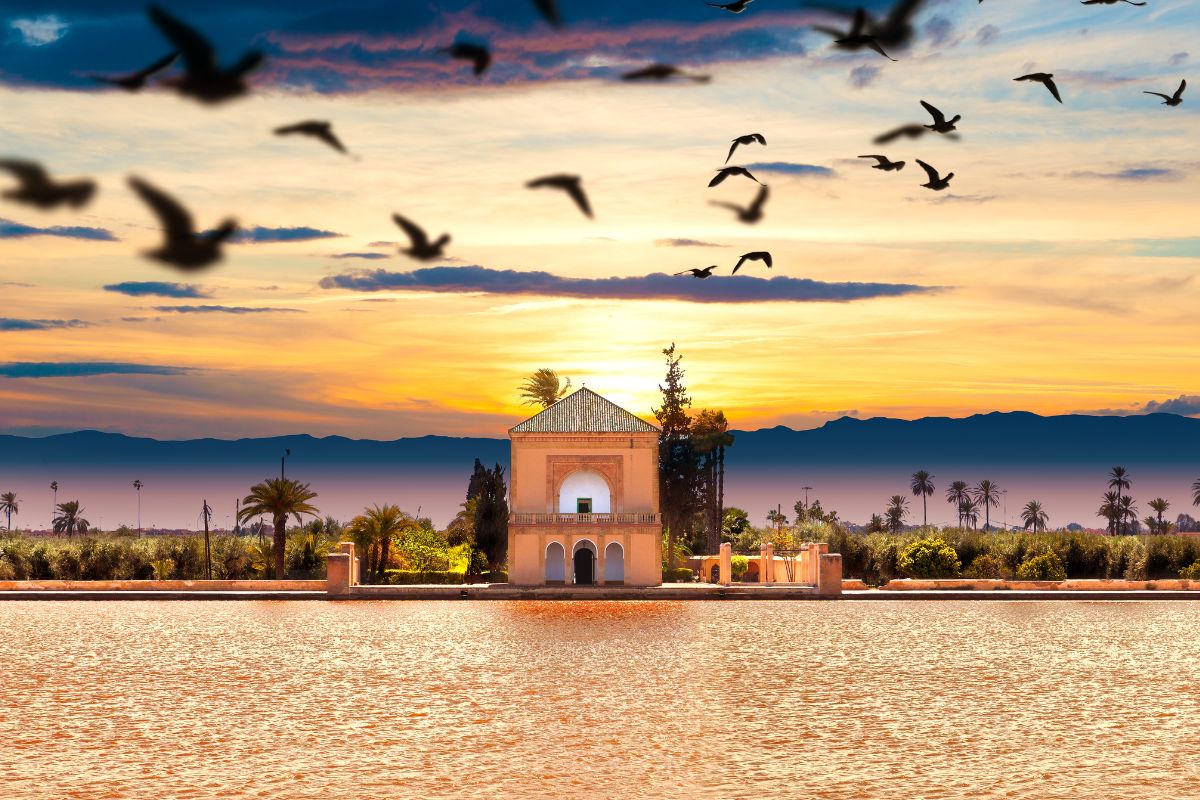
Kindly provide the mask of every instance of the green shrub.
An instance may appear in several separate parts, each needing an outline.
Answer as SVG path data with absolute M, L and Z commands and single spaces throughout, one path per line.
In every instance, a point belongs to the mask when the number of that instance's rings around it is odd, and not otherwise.
M 508 583 L 509 579 L 507 571 L 497 570 L 485 572 L 482 577 L 486 583 Z
M 746 556 L 738 555 L 731 556 L 731 571 L 733 579 L 738 580 L 745 574 L 749 566 L 749 561 Z
M 6 560 L 0 560 L 0 581 L 8 581 L 17 580 L 16 570 L 10 562 Z
M 402 570 L 385 570 L 383 583 L 390 585 L 453 585 L 462 584 L 464 579 L 464 573 L 459 571 L 424 571 Z
M 1196 562 L 1179 570 L 1179 576 L 1181 579 L 1192 580 L 1200 580 L 1200 560 L 1197 560 Z
M 976 556 L 964 572 L 964 577 L 975 579 L 1004 579 L 1008 573 L 1006 566 L 999 557 L 987 553 L 983 553 Z
M 961 563 L 954 549 L 938 536 L 911 542 L 902 549 L 897 558 L 897 567 L 901 573 L 908 577 L 925 579 L 934 578 L 952 578 L 957 576 L 961 568 Z
M 1019 565 L 1016 572 L 1016 577 L 1020 580 L 1032 580 L 1061 581 L 1066 579 L 1067 575 L 1066 569 L 1061 558 L 1053 550 L 1039 555 L 1031 557 Z
M 662 579 L 664 583 L 693 582 L 693 570 L 686 568 L 676 568 L 672 569 L 664 570 L 662 574 Z

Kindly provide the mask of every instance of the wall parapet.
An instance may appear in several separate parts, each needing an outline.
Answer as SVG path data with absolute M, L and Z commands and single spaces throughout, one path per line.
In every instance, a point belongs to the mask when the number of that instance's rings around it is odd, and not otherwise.
M 637 524 L 661 524 L 661 514 L 648 512 L 598 513 L 533 513 L 519 512 L 510 514 L 508 521 L 510 525 L 614 525 Z

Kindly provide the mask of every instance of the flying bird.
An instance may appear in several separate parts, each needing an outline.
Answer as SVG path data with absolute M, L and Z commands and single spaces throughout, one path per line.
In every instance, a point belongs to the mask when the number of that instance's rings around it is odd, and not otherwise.
M 718 3 L 706 2 L 707 6 L 719 8 L 734 14 L 741 14 L 753 0 L 733 0 L 733 2 L 722 4 Z
M 703 269 L 695 268 L 690 269 L 674 274 L 678 276 L 689 274 L 698 279 L 705 279 L 711 277 L 713 270 L 717 269 L 719 265 L 711 265 Z
M 898 60 L 889 56 L 883 49 L 877 40 L 871 35 L 863 34 L 855 36 L 849 36 L 835 41 L 835 44 L 854 49 L 860 46 L 864 46 L 876 52 L 882 56 L 894 62 Z
M 906 163 L 905 161 L 899 161 L 893 162 L 887 156 L 881 155 L 860 155 L 859 158 L 868 158 L 875 159 L 878 163 L 870 168 L 885 171 L 898 171 L 903 169 Z
M 18 202 L 44 209 L 52 209 L 64 203 L 74 208 L 79 208 L 87 204 L 95 193 L 96 183 L 89 179 L 83 179 L 71 181 L 54 181 L 41 165 L 35 162 L 11 159 L 0 160 L 0 168 L 9 172 L 16 177 L 20 185 L 3 193 L 3 197 Z
M 414 223 L 398 214 L 393 214 L 393 220 L 406 234 L 410 240 L 411 247 L 399 251 L 416 259 L 426 261 L 442 258 L 444 254 L 444 248 L 451 238 L 449 234 L 442 234 L 436 241 L 430 242 L 425 231 Z
M 755 224 L 763 218 L 763 208 L 769 195 L 769 187 L 762 185 L 754 201 L 747 208 L 732 203 L 717 201 L 710 201 L 711 205 L 725 208 L 734 211 L 740 221 L 747 224 Z
M 300 134 L 316 138 L 341 153 L 348 153 L 343 144 L 333 132 L 331 123 L 327 121 L 307 120 L 294 124 L 275 128 L 273 132 L 278 136 L 284 136 L 294 134 Z
M 898 0 L 891 8 L 883 20 L 877 20 L 860 7 L 853 12 L 850 29 L 846 32 L 824 26 L 814 26 L 814 29 L 838 39 L 851 40 L 844 43 L 834 43 L 843 49 L 856 50 L 866 45 L 852 41 L 857 37 L 864 34 L 871 36 L 882 46 L 903 48 L 909 44 L 915 31 L 911 20 L 923 4 L 923 0 Z
M 1135 2 L 1132 0 L 1081 0 L 1081 4 L 1088 5 L 1104 4 L 1105 5 L 1114 5 L 1118 2 L 1125 2 L 1128 4 L 1135 6 L 1144 6 L 1148 4 L 1145 2 Z
M 923 100 L 919 102 L 929 113 L 933 119 L 933 124 L 922 126 L 927 129 L 937 133 L 945 134 L 950 132 L 956 130 L 956 123 L 961 119 L 961 115 L 956 115 L 947 121 L 944 114 L 940 110 Z
M 191 214 L 172 197 L 135 176 L 131 176 L 127 182 L 157 216 L 163 228 L 164 242 L 160 248 L 145 252 L 145 256 L 187 271 L 200 269 L 222 259 L 221 244 L 237 230 L 237 223 L 231 219 L 224 220 L 214 231 L 197 234 Z
M 753 175 L 750 171 L 743 167 L 737 166 L 732 167 L 727 167 L 717 170 L 717 173 L 708 185 L 710 188 L 718 185 L 731 176 L 742 175 L 762 185 Z
M 1032 73 L 1020 77 L 1014 78 L 1013 81 L 1029 81 L 1038 82 L 1044 84 L 1049 91 L 1060 104 L 1063 102 L 1057 87 L 1053 80 L 1053 74 L 1047 73 Z
M 1163 98 L 1163 104 L 1170 106 L 1178 106 L 1183 102 L 1182 95 L 1186 87 L 1186 80 L 1182 80 L 1181 83 L 1173 95 L 1169 96 L 1162 93 L 1145 91 L 1144 93 L 1154 95 Z
M 593 213 L 586 195 L 581 185 L 581 177 L 576 175 L 557 174 L 543 177 L 527 182 L 526 187 L 532 189 L 548 187 L 563 190 L 569 195 L 584 214 L 589 218 L 593 218 Z
M 725 164 L 729 161 L 739 145 L 748 145 L 756 142 L 765 146 L 767 143 L 764 137 L 758 133 L 753 133 L 738 137 L 732 140 L 732 145 L 729 151 Z
M 924 169 L 928 176 L 929 180 L 921 186 L 936 191 L 940 191 L 949 187 L 950 180 L 955 176 L 953 172 L 947 174 L 942 178 L 936 169 L 917 158 L 916 162 Z
M 772 255 L 766 251 L 756 251 L 743 254 L 733 269 L 731 274 L 736 274 L 742 265 L 747 261 L 762 261 L 769 270 L 773 265 Z
M 533 0 L 534 6 L 542 17 L 553 27 L 557 28 L 563 26 L 563 21 L 557 5 L 556 0 Z
M 174 63 L 179 56 L 179 52 L 173 52 L 141 70 L 131 73 L 114 77 L 98 75 L 90 75 L 93 81 L 119 87 L 130 92 L 136 92 L 143 88 L 150 77 L 164 70 Z
M 673 65 L 662 63 L 656 63 L 645 67 L 622 74 L 621 79 L 627 81 L 650 80 L 664 81 L 674 78 L 688 79 L 698 83 L 708 83 L 712 76 L 688 73 Z
M 489 68 L 491 61 L 491 53 L 486 47 L 477 44 L 461 42 L 457 42 L 449 47 L 441 48 L 439 52 L 449 55 L 453 58 L 467 60 L 473 62 L 473 72 L 475 76 L 479 76 Z
M 174 87 L 179 93 L 209 104 L 216 104 L 245 94 L 249 90 L 244 78 L 262 63 L 264 56 L 260 51 L 252 50 L 243 55 L 241 59 L 228 69 L 221 69 L 217 61 L 216 53 L 210 42 L 193 29 L 154 4 L 147 9 L 147 15 L 164 36 L 171 41 L 180 53 L 184 63 L 185 73 L 182 77 L 168 79 L 163 82 Z
M 917 139 L 930 131 L 924 125 L 917 123 L 903 125 L 879 135 L 872 141 L 876 144 L 887 144 L 899 138 L 904 138 Z

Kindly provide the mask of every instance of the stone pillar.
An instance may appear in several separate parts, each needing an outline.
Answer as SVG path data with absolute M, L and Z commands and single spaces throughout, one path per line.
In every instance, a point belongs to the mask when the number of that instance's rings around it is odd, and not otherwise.
M 819 555 L 819 572 L 817 580 L 817 594 L 822 595 L 833 596 L 840 595 L 842 591 L 842 558 L 840 553 L 824 553 Z
M 719 583 L 723 586 L 729 586 L 732 579 L 732 545 L 728 542 L 724 542 L 720 544 L 719 555 Z
M 353 561 L 351 556 L 344 552 L 328 553 L 327 560 L 327 595 L 334 597 L 349 597 L 353 579 L 352 573 Z
M 349 586 L 354 586 L 360 584 L 360 560 L 355 553 L 355 546 L 353 542 L 339 542 L 339 553 L 349 558 Z
M 594 581 L 595 585 L 604 585 L 605 551 L 607 548 L 607 541 L 601 540 L 601 543 L 597 545 L 599 551 L 596 556 L 596 573 L 594 577 Z M 599 539 L 602 537 L 596 537 Z
M 770 585 L 773 581 L 773 545 L 764 543 L 760 544 L 759 571 L 759 578 L 761 585 Z

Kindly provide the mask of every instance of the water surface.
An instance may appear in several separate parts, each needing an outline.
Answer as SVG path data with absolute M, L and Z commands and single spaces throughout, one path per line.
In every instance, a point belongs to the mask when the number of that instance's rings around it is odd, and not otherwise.
M 291 798 L 542 797 L 865 798 L 1197 798 L 1200 792 L 1200 604 L 1161 602 L 710 602 L 445 602 L 16 602 L 0 604 L 0 798 Z

